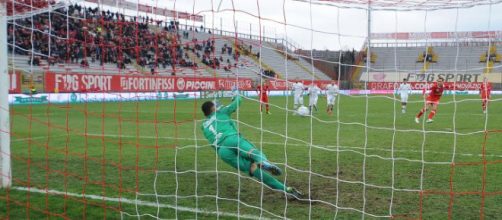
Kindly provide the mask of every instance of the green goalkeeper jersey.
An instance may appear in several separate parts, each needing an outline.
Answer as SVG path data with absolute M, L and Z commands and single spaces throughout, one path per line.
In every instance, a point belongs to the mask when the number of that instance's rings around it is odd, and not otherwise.
M 241 97 L 237 96 L 233 99 L 232 103 L 215 111 L 215 112 L 208 116 L 204 120 L 202 126 L 203 133 L 206 138 L 214 147 L 218 147 L 218 143 L 219 144 L 227 137 L 238 134 L 235 123 L 231 118 L 231 114 L 235 112 L 239 106 L 241 101 Z

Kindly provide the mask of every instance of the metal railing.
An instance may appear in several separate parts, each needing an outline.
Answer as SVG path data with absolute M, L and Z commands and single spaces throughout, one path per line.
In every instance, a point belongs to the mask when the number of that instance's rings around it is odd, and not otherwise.
M 198 26 L 183 24 L 179 24 L 178 26 L 180 31 L 188 31 L 191 29 L 193 32 L 196 29 L 203 33 L 209 33 L 210 30 L 212 33 L 223 36 L 230 37 L 236 37 L 242 39 L 247 39 L 259 41 L 261 40 L 261 41 L 278 44 L 279 42 L 284 44 L 285 40 L 281 38 L 277 38 L 262 36 L 242 33 L 237 32 L 236 36 L 236 32 L 217 29 L 218 28 L 210 28 L 202 27 L 201 31 L 201 26 L 196 27 Z
M 426 47 L 430 46 L 435 47 L 458 47 L 456 46 L 465 47 L 486 46 L 493 45 L 502 46 L 502 40 L 492 41 L 487 40 L 478 39 L 480 40 L 472 41 L 460 41 L 456 42 L 452 41 L 445 42 L 447 41 L 435 42 L 379 42 L 373 43 L 372 42 L 371 47 L 376 48 L 399 47 Z

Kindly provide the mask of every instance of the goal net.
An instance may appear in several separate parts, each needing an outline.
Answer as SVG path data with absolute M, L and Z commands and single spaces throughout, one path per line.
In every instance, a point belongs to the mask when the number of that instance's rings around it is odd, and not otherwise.
M 222 0 L 218 1 L 46 0 L 2 0 L 0 4 L 0 70 L 1 78 L 0 121 L 1 165 L 0 218 L 10 219 L 49 218 L 76 219 L 348 219 L 359 218 L 442 219 L 494 219 L 502 215 L 502 166 L 501 131 L 502 49 L 501 0 L 402 1 L 382 0 L 308 1 L 304 0 L 266 1 Z M 216 114 L 229 114 L 232 120 L 204 116 L 201 107 L 210 100 L 214 103 Z M 431 93 L 442 95 L 438 105 L 429 105 Z M 297 109 L 303 106 L 307 109 L 305 115 Z M 214 130 L 219 137 L 209 138 Z

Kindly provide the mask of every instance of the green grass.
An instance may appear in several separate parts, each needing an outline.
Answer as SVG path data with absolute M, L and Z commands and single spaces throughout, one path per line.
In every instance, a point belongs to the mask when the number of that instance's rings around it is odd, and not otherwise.
M 199 108 L 201 100 L 174 101 L 17 106 L 12 106 L 12 160 L 14 189 L 0 191 L 0 218 L 21 219 L 61 218 L 78 219 L 138 219 L 134 215 L 138 214 L 147 219 L 154 219 L 150 215 L 166 219 L 216 219 L 216 215 L 208 213 L 216 211 L 233 214 L 268 217 L 284 216 L 295 219 L 328 219 L 336 217 L 340 219 L 361 218 L 363 208 L 366 217 L 395 215 L 400 218 L 446 219 L 450 213 L 453 219 L 479 219 L 483 186 L 483 152 L 485 117 L 481 112 L 480 102 L 473 96 L 456 96 L 457 104 L 453 105 L 451 96 L 444 97 L 434 122 L 423 127 L 412 120 L 422 104 L 410 102 L 407 114 L 401 114 L 399 103 L 382 96 L 371 96 L 368 100 L 362 96 L 343 96 L 339 101 L 339 116 L 329 116 L 324 112 L 325 100 L 320 98 L 318 120 L 285 114 L 284 110 L 273 106 L 271 115 L 259 115 L 257 102 L 246 100 L 237 115 L 241 133 L 284 169 L 285 174 L 278 178 L 301 190 L 312 202 L 288 201 L 282 194 L 263 187 L 244 173 L 239 173 L 217 158 L 214 151 L 203 138 L 199 125 L 193 119 L 202 117 Z M 502 199 L 502 163 L 487 163 L 486 169 L 484 205 L 484 214 L 487 219 L 500 218 Z M 16 187 L 29 187 L 36 188 L 141 201 L 162 204 L 162 208 L 88 198 L 22 191 Z M 492 132 L 487 135 L 486 150 L 486 161 L 496 162 L 502 160 L 502 133 Z M 501 129 L 502 102 L 491 103 L 487 126 L 489 130 Z M 282 97 L 271 98 L 271 104 L 286 107 L 286 99 Z M 228 215 L 222 215 L 219 219 L 235 219 Z M 199 209 L 199 214 L 184 208 Z M 184 207 L 177 211 L 170 206 Z M 456 165 L 448 163 L 454 158 Z M 416 95 L 412 101 L 419 101 Z

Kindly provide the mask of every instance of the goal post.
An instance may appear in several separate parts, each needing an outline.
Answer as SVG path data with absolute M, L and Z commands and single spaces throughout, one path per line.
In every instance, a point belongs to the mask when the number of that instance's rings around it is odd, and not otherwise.
M 0 3 L 0 140 L 1 150 L 0 154 L 1 168 L 1 187 L 4 188 L 10 187 L 12 183 L 11 172 L 10 143 L 10 122 L 8 98 L 9 86 L 8 66 L 7 45 L 7 6 L 6 1 L 2 0 Z

